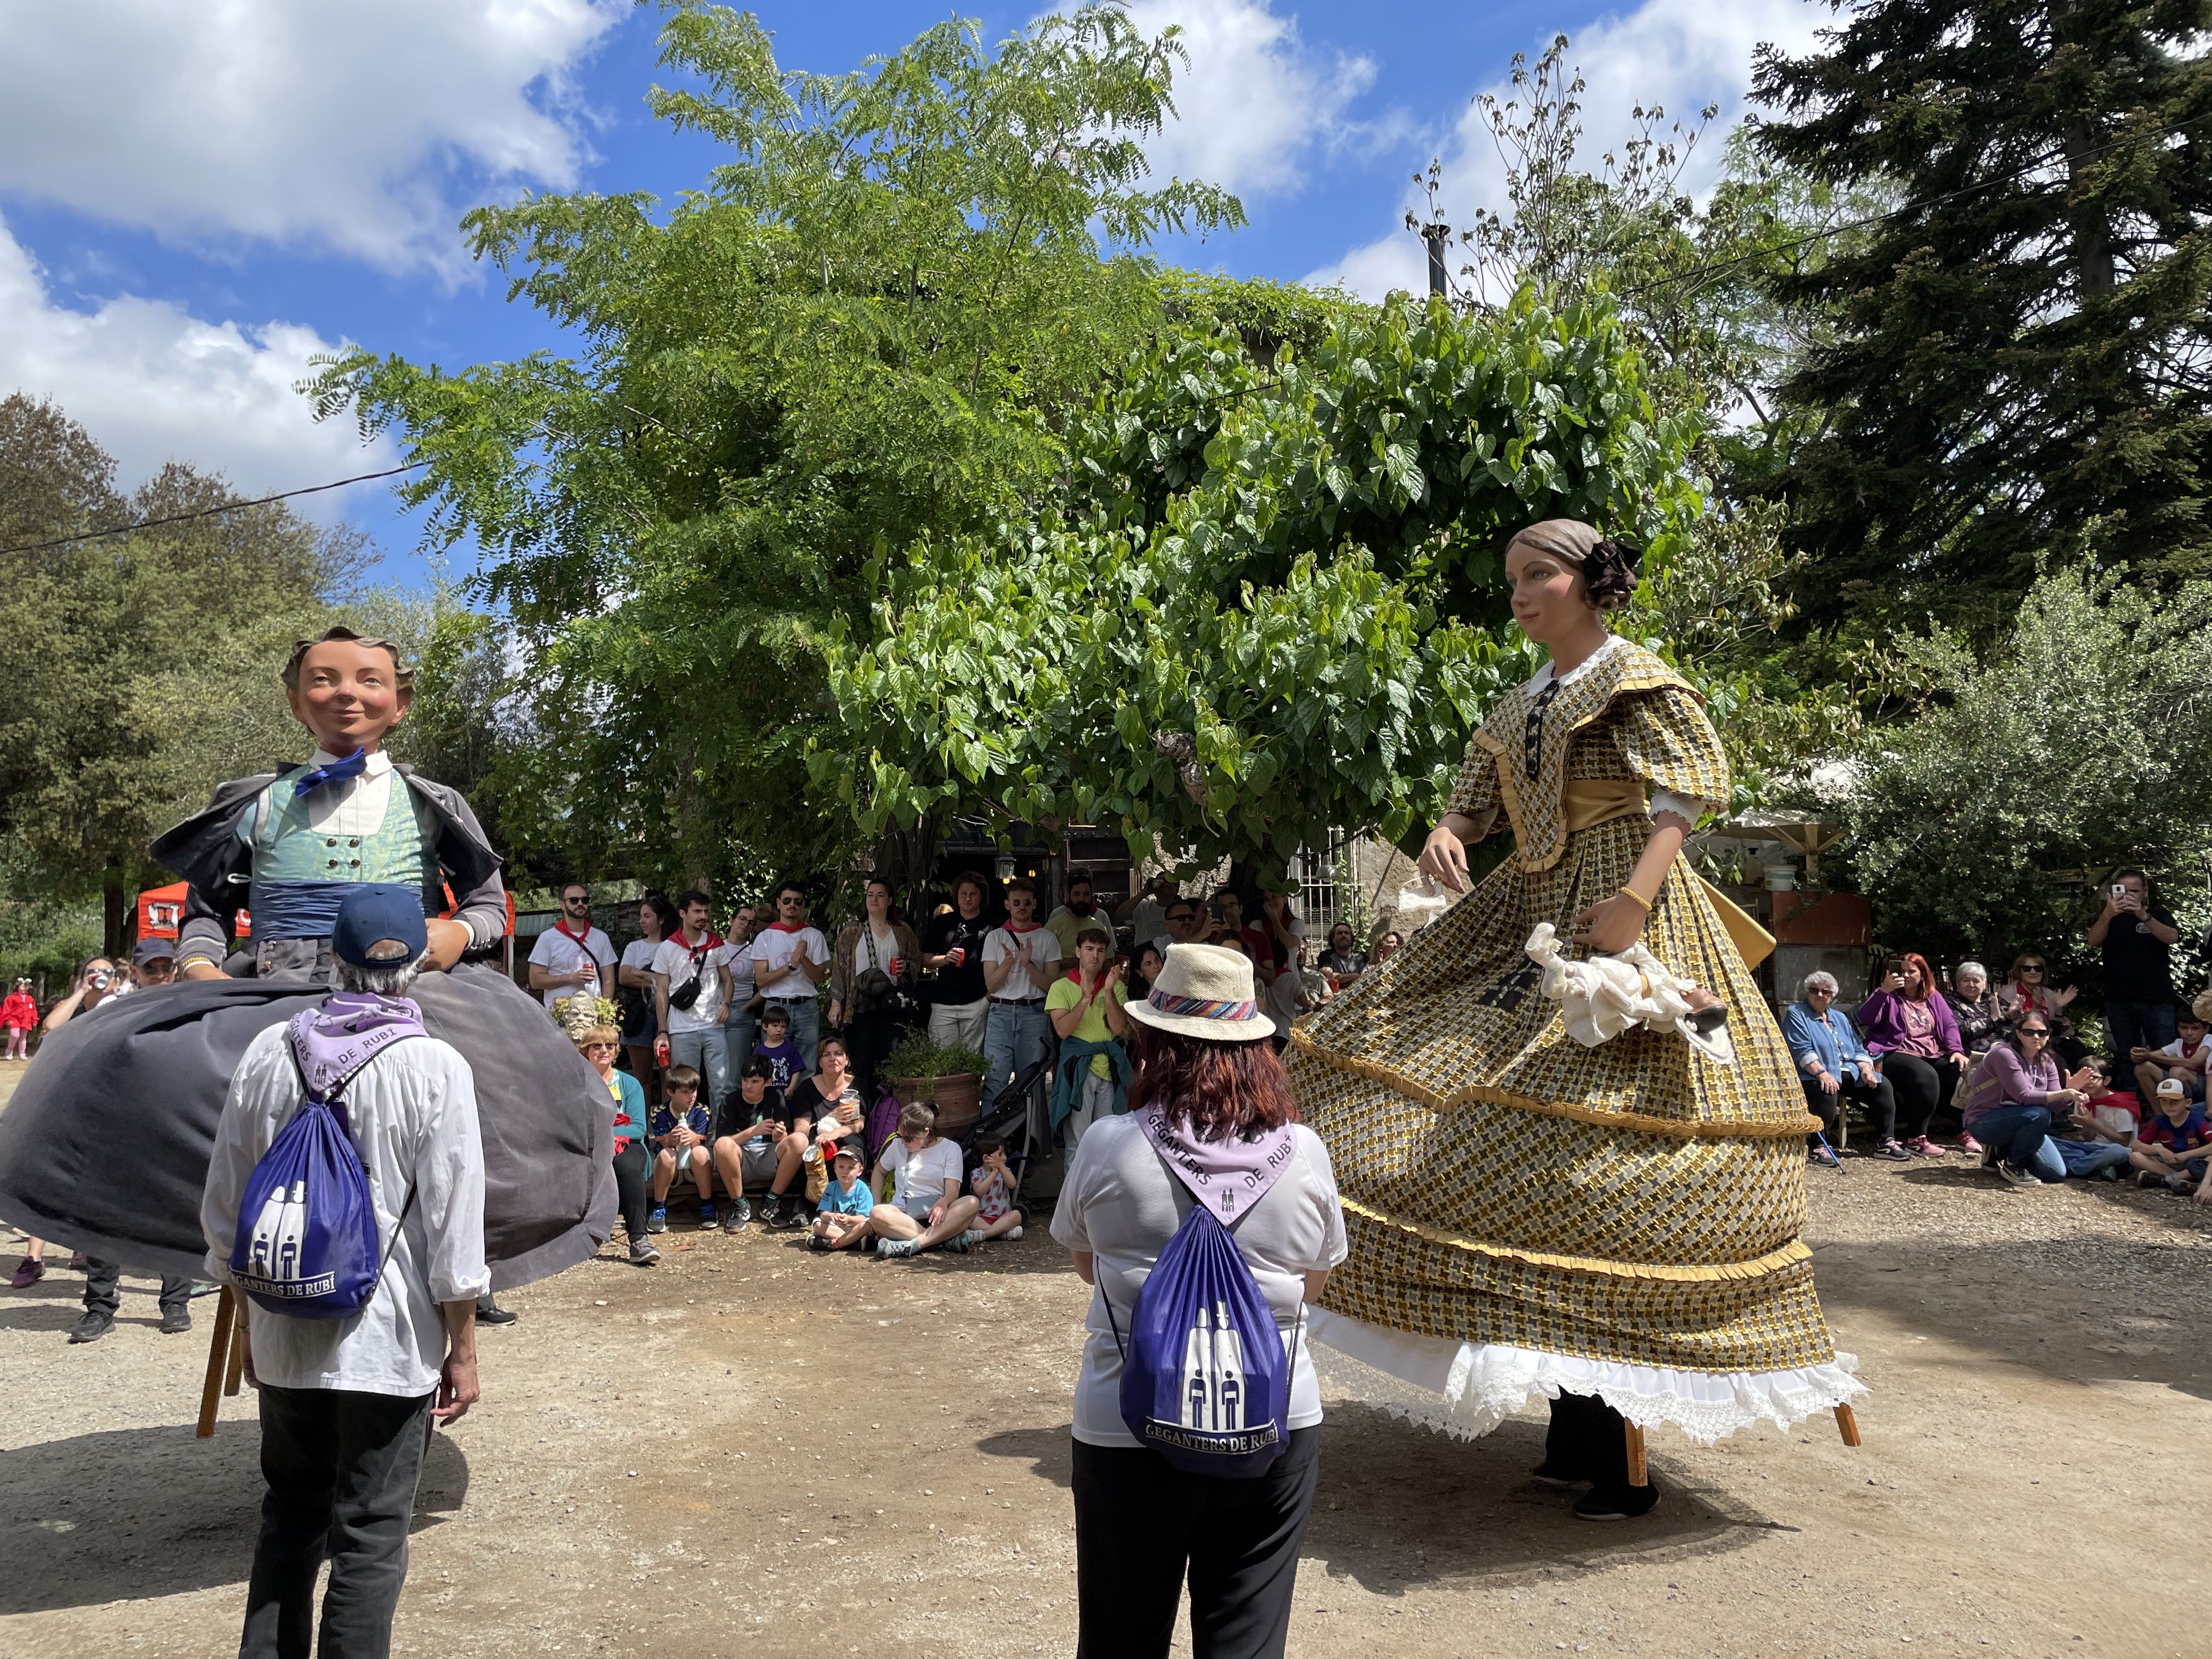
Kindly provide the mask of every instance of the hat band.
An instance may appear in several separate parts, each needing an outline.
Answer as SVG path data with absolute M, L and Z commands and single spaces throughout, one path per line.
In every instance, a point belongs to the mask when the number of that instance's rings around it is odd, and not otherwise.
M 1256 1006 L 1254 1000 L 1228 1001 L 1165 995 L 1155 991 L 1148 1000 L 1155 1012 L 1163 1015 L 1236 1021 L 1249 1021 L 1255 1017 Z

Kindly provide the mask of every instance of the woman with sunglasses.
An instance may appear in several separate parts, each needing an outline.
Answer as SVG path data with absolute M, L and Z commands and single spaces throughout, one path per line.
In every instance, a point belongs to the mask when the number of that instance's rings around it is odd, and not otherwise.
M 2039 953 L 2027 952 L 2016 957 L 2008 975 L 2008 982 L 1996 991 L 2000 1010 L 2007 1022 L 2025 1011 L 2041 1014 L 2050 1028 L 2050 1046 L 2061 1063 L 2069 1068 L 2078 1068 L 2087 1059 L 2087 1048 L 2078 1041 L 2075 1025 L 2064 1012 L 2079 994 L 2077 987 L 2069 985 L 2061 992 L 2049 988 L 2047 963 Z
M 2029 1010 L 2014 1016 L 2004 1039 L 1993 1047 L 1978 1069 L 1962 1111 L 1967 1128 L 1986 1145 L 1985 1166 L 1993 1165 L 2007 1183 L 2018 1188 L 2044 1184 L 2033 1168 L 2041 1156 L 2056 1115 L 2067 1114 L 2087 1101 L 2093 1076 L 2086 1069 L 2063 1078 L 2051 1051 L 2051 1028 L 2045 1016 Z

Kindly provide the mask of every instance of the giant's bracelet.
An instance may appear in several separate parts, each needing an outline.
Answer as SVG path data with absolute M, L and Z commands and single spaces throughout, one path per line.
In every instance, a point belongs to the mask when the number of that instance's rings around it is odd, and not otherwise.
M 1619 891 L 1619 896 L 1626 897 L 1635 903 L 1648 915 L 1653 908 L 1651 902 L 1645 900 L 1632 890 L 1624 885 Z

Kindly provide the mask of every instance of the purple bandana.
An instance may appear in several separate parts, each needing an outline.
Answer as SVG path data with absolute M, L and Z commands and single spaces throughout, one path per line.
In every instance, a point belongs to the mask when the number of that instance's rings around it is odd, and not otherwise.
M 386 997 L 371 993 L 337 991 L 319 1007 L 304 1011 L 291 1020 L 289 1033 L 293 1053 L 313 1097 L 325 1100 L 331 1088 L 390 1043 L 406 1037 L 427 1035 L 417 1005 L 407 999 Z
M 1191 1137 L 1188 1120 L 1169 1121 L 1159 1106 L 1143 1108 L 1137 1115 L 1143 1134 L 1195 1197 L 1225 1225 L 1233 1224 L 1268 1192 L 1296 1152 L 1295 1133 L 1290 1125 L 1255 1140 L 1198 1141 Z

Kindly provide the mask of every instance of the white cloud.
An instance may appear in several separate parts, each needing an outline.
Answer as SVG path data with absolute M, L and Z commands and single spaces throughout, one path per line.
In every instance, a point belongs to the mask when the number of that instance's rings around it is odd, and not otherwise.
M 1631 109 L 1656 104 L 1688 126 L 1708 101 L 1721 106 L 1682 177 L 1684 188 L 1698 194 L 1717 181 L 1725 133 L 1741 118 L 1752 73 L 1753 49 L 1765 41 L 1798 55 L 1816 46 L 1815 31 L 1832 21 L 1826 9 L 1796 0 L 1647 0 L 1631 13 L 1607 15 L 1581 29 L 1569 27 L 1568 67 L 1579 70 L 1587 83 L 1580 100 L 1584 129 L 1577 163 L 1595 169 L 1604 151 L 1629 135 Z M 1483 117 L 1470 101 L 1443 146 L 1444 218 L 1456 228 L 1471 224 L 1477 204 L 1496 211 L 1504 207 L 1503 167 Z M 1393 288 L 1423 289 L 1425 283 L 1425 255 L 1418 236 L 1400 228 L 1306 277 L 1309 283 L 1341 282 L 1371 299 Z M 1425 206 L 1424 199 L 1409 193 L 1390 216 L 1400 222 L 1407 208 Z M 1527 47 L 1532 62 L 1550 42 L 1549 30 Z M 1502 76 L 1486 88 L 1504 100 L 1512 93 Z
M 1245 194 L 1291 192 L 1302 184 L 1310 153 L 1358 139 L 1366 129 L 1347 118 L 1350 105 L 1373 83 L 1377 68 L 1371 58 L 1308 48 L 1294 19 L 1276 15 L 1269 0 L 1140 0 L 1129 9 L 1132 21 L 1150 35 L 1177 24 L 1191 62 L 1176 72 L 1173 94 L 1178 113 L 1147 151 L 1157 173 L 1203 180 Z
M 334 348 L 313 329 L 282 321 L 253 325 L 204 321 L 167 302 L 123 296 L 86 313 L 55 305 L 33 258 L 0 223 L 0 397 L 15 391 L 51 398 L 117 459 L 121 483 L 128 489 L 173 458 L 222 472 L 245 494 L 268 493 L 391 466 L 398 459 L 387 441 L 364 447 L 349 420 L 316 424 L 309 401 L 292 389 L 310 371 L 309 358 Z M 336 517 L 345 491 L 301 500 L 300 509 L 319 518 Z
M 629 12 L 617 0 L 379 0 L 374 4 L 303 4 L 288 0 L 76 0 L 71 4 L 0 7 L 0 188 L 188 242 L 238 236 L 324 248 L 389 268 L 460 266 L 455 185 L 465 183 L 470 195 L 525 182 L 563 188 L 575 181 L 588 155 L 571 116 L 570 68 Z

